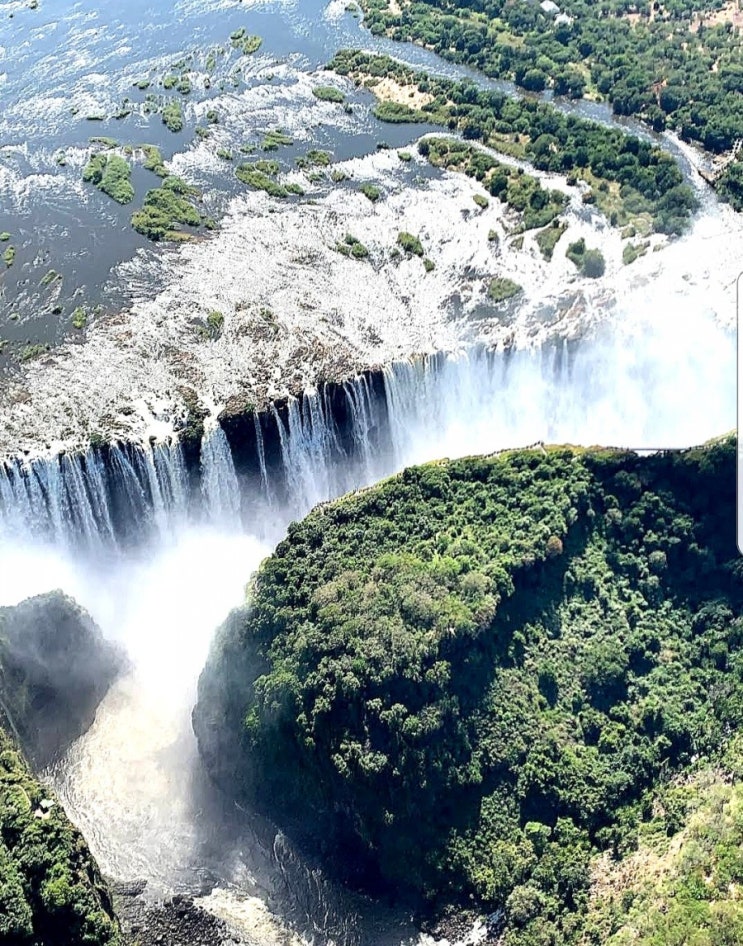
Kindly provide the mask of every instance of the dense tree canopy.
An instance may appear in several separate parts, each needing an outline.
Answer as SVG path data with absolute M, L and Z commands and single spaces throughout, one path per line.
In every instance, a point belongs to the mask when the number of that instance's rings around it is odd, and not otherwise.
M 330 68 L 373 86 L 380 77 L 389 77 L 402 87 L 421 92 L 430 97 L 417 114 L 461 133 L 464 138 L 482 142 L 495 149 L 529 161 L 538 169 L 566 174 L 573 183 L 580 178 L 593 186 L 592 198 L 614 224 L 623 225 L 643 215 L 651 227 L 660 232 L 678 234 L 683 230 L 696 206 L 696 199 L 673 158 L 651 143 L 628 134 L 618 128 L 611 128 L 564 113 L 549 105 L 529 99 L 519 99 L 495 90 L 481 90 L 472 82 L 457 82 L 433 78 L 384 56 L 375 56 L 356 51 L 341 50 L 330 64 Z
M 586 940 L 591 856 L 599 849 L 619 858 L 632 850 L 670 775 L 718 756 L 743 714 L 743 572 L 735 550 L 735 443 L 727 441 L 707 449 L 644 458 L 615 452 L 542 449 L 416 467 L 371 489 L 319 508 L 297 524 L 259 571 L 245 608 L 224 624 L 202 678 L 195 722 L 202 751 L 218 777 L 231 779 L 238 792 L 263 804 L 298 839 L 320 844 L 329 864 L 353 881 L 374 889 L 398 890 L 434 903 L 458 901 L 501 911 L 507 944 L 601 942 Z
M 512 79 L 527 91 L 539 91 L 550 86 L 557 94 L 578 98 L 586 95 L 608 99 L 616 115 L 636 115 L 658 131 L 668 128 L 714 152 L 726 151 L 743 132 L 743 43 L 730 15 L 736 6 L 719 0 L 670 0 L 664 3 L 636 3 L 631 0 L 558 0 L 561 16 L 527 0 L 403 0 L 393 5 L 387 0 L 360 0 L 371 32 L 427 45 L 446 58 L 472 66 L 493 77 Z

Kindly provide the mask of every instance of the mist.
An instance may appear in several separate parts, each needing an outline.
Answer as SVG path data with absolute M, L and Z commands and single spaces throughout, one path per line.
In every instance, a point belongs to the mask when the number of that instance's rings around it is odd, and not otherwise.
M 305 514 L 314 503 L 368 484 L 411 463 L 481 453 L 543 441 L 653 449 L 695 445 L 735 427 L 735 348 L 733 334 L 713 316 L 703 292 L 661 298 L 663 286 L 641 287 L 581 338 L 561 338 L 539 348 L 494 352 L 480 348 L 390 365 L 384 372 L 384 404 L 374 403 L 374 393 L 362 378 L 346 385 L 353 408 L 352 455 L 339 450 L 333 421 L 320 394 L 310 392 L 290 406 L 286 422 L 278 419 L 282 453 L 281 490 L 241 497 L 227 437 L 216 423 L 209 424 L 201 452 L 201 491 L 186 509 L 175 484 L 182 459 L 172 450 L 162 452 L 148 474 L 162 479 L 156 529 L 125 553 L 105 544 L 81 549 L 73 535 L 18 534 L 19 510 L 8 509 L 22 483 L 18 470 L 8 473 L 0 520 L 0 605 L 14 604 L 31 595 L 60 587 L 88 610 L 107 636 L 123 644 L 134 669 L 108 693 L 90 730 L 48 774 L 74 821 L 82 828 L 103 871 L 123 879 L 145 878 L 160 892 L 238 884 L 280 910 L 289 910 L 285 892 L 278 896 L 271 844 L 259 841 L 252 821 L 252 842 L 231 836 L 215 847 L 219 826 L 207 823 L 208 789 L 199 765 L 190 720 L 196 682 L 215 630 L 231 609 L 244 603 L 246 582 L 293 519 Z M 279 931 L 268 923 L 261 942 L 279 942 Z

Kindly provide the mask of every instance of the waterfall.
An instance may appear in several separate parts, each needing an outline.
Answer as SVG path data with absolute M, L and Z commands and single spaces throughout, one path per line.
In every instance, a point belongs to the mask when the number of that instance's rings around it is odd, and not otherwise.
M 379 453 L 379 443 L 374 444 L 379 435 L 382 422 L 378 415 L 377 407 L 374 402 L 368 377 L 361 375 L 343 384 L 343 389 L 351 417 L 351 426 L 354 451 L 360 463 L 361 478 L 363 485 L 370 485 L 383 474 Z
M 273 506 L 274 498 L 273 491 L 267 470 L 264 440 L 260 419 L 258 414 L 254 412 L 253 417 L 256 440 L 256 448 L 260 472 L 261 484 L 262 493 L 269 507 Z
M 678 377 L 695 377 L 695 364 L 671 363 L 659 369 L 668 340 L 647 331 L 640 344 L 629 346 L 623 339 L 570 346 L 563 340 L 549 346 L 498 353 L 481 347 L 456 354 L 440 354 L 391 364 L 380 373 L 381 384 L 375 386 L 367 375 L 311 390 L 252 419 L 254 439 L 244 427 L 239 437 L 252 442 L 250 456 L 214 420 L 202 439 L 198 469 L 189 471 L 180 442 L 113 445 L 79 454 L 0 463 L 0 536 L 23 541 L 40 539 L 93 552 L 143 540 L 150 532 L 170 538 L 191 519 L 239 530 L 242 514 L 264 525 L 262 536 L 284 528 L 290 518 L 300 518 L 319 502 L 369 484 L 412 463 L 521 446 L 539 441 L 596 443 L 645 448 L 690 444 L 734 426 L 733 399 L 725 389 L 712 402 L 708 383 L 703 382 L 705 392 L 679 387 Z M 720 376 L 733 376 L 728 338 L 708 332 L 704 339 L 720 366 Z
M 208 521 L 229 529 L 239 528 L 241 503 L 240 490 L 231 450 L 226 436 L 221 426 L 217 423 L 204 433 L 201 445 L 200 465 L 201 469 L 201 490 L 206 506 Z
M 50 542 L 62 548 L 79 548 L 93 553 L 116 549 L 118 533 L 135 531 L 140 537 L 154 527 L 160 535 L 171 535 L 176 524 L 186 519 L 188 512 L 188 477 L 180 443 L 174 442 L 155 446 L 111 445 L 104 453 L 93 447 L 85 453 L 70 453 L 27 461 L 18 459 L 0 464 L 0 536 L 25 543 Z
M 291 397 L 287 404 L 287 420 L 285 424 L 275 406 L 272 410 L 279 434 L 289 505 L 297 515 L 302 515 L 313 506 L 333 495 L 338 463 L 334 462 L 341 454 L 333 417 L 323 393 L 312 390 L 302 395 L 301 399 Z

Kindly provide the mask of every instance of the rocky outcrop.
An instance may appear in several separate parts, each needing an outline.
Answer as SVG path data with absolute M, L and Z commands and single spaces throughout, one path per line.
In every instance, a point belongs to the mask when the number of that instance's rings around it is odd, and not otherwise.
M 92 724 L 98 704 L 126 662 L 122 651 L 106 640 L 89 614 L 62 592 L 51 592 L 25 601 L 15 607 L 0 609 L 0 700 L 22 747 L 35 766 L 43 767 L 62 755 L 69 745 Z

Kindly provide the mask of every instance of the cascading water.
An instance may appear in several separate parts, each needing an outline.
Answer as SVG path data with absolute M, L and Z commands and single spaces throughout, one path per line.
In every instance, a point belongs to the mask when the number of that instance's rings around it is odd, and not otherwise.
M 227 437 L 219 424 L 214 422 L 204 434 L 201 446 L 201 489 L 206 505 L 208 520 L 228 529 L 239 528 L 241 503 L 240 492 L 236 471 Z M 265 467 L 264 459 L 261 467 Z
M 367 375 L 346 381 L 332 399 L 328 388 L 310 391 L 255 421 L 254 457 L 238 461 L 223 427 L 208 422 L 197 463 L 189 465 L 178 441 L 143 446 L 119 444 L 81 454 L 6 463 L 0 470 L 0 604 L 12 603 L 31 593 L 61 586 L 89 609 L 107 633 L 125 643 L 136 669 L 109 692 L 92 727 L 50 775 L 66 806 L 85 833 L 104 870 L 120 878 L 145 877 L 159 890 L 234 884 L 291 916 L 317 883 L 315 875 L 297 867 L 288 890 L 285 859 L 278 865 L 270 829 L 257 820 L 217 809 L 203 778 L 188 720 L 196 681 L 214 631 L 230 605 L 240 604 L 245 581 L 292 521 L 317 502 L 368 484 L 412 462 L 484 452 L 541 441 L 590 442 L 651 448 L 696 443 L 734 426 L 734 349 L 729 335 L 703 316 L 686 315 L 683 334 L 673 322 L 646 321 L 632 341 L 616 332 L 582 343 L 558 343 L 539 350 L 488 351 L 483 348 L 392 364 L 376 386 Z M 331 909 L 332 889 L 323 887 L 316 908 L 337 931 L 343 898 Z M 343 934 L 345 942 L 399 943 L 399 932 L 364 938 L 358 929 Z M 264 932 L 260 943 L 279 943 L 279 934 Z M 269 455 L 267 436 L 277 448 Z M 308 928 L 318 920 L 306 915 Z

